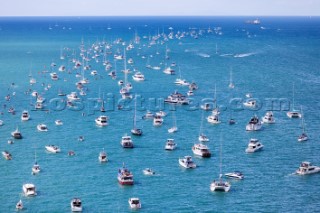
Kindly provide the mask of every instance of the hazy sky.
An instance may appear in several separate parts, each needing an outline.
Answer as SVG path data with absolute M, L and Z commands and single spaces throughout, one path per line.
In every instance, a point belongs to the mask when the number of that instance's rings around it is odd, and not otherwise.
M 183 16 L 189 15 L 200 16 L 222 16 L 220 15 L 231 16 L 241 15 L 250 16 L 276 16 L 280 15 L 285 16 L 295 15 L 300 16 L 320 16 L 320 0 L 2 0 L 0 8 L 0 16 L 143 16 L 147 15 L 162 16 L 174 15 Z

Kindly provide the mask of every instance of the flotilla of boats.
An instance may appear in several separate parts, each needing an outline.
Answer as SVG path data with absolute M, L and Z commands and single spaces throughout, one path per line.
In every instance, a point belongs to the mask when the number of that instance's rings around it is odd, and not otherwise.
M 87 85 L 91 82 L 84 77 L 84 70 L 90 70 L 91 66 L 87 64 L 90 59 L 82 53 L 83 61 L 82 63 L 77 60 L 74 61 L 74 69 L 82 69 L 82 73 L 77 73 L 76 77 L 81 79 L 77 81 L 76 86 L 78 92 L 73 91 L 66 95 L 59 90 L 58 96 L 66 96 L 67 106 L 71 107 L 86 96 L 88 91 Z M 129 99 L 133 98 L 132 93 L 133 85 L 127 80 L 127 75 L 133 72 L 132 79 L 136 82 L 142 82 L 146 80 L 144 74 L 136 69 L 132 71 L 126 68 L 126 62 L 132 66 L 135 64 L 131 57 L 127 61 L 125 50 L 124 54 L 120 53 L 114 53 L 114 60 L 123 60 L 124 64 L 124 80 L 119 80 L 120 94 L 123 99 Z M 188 92 L 184 95 L 176 90 L 164 99 L 164 103 L 172 105 L 187 105 L 191 104 L 191 96 L 195 95 L 194 90 L 198 89 L 196 82 L 189 82 L 181 77 L 181 72 L 179 67 L 180 77 L 175 79 L 174 84 L 180 86 L 179 89 L 188 87 Z M 255 115 L 250 119 L 246 126 L 246 131 L 256 131 L 261 130 L 263 124 L 275 124 L 273 111 L 267 111 L 260 121 L 259 117 Z M 191 149 L 194 155 L 206 158 L 212 157 L 209 147 L 202 142 L 209 142 L 209 138 L 202 132 L 202 120 L 201 125 L 200 132 L 198 136 L 199 143 L 194 144 Z M 289 118 L 301 118 L 302 134 L 297 138 L 300 142 L 309 140 L 305 130 L 304 117 L 302 113 L 302 109 L 299 111 L 294 109 L 294 91 L 293 93 L 293 105 L 292 110 L 286 113 Z M 206 118 L 209 123 L 214 124 L 220 124 L 219 111 L 218 107 L 208 103 L 204 103 L 199 107 L 205 111 L 212 110 L 211 114 Z M 124 166 L 119 169 L 117 178 L 120 185 L 134 185 L 133 174 Z M 312 165 L 310 162 L 303 161 L 295 173 L 298 175 L 306 175 L 320 172 L 320 167 Z M 223 180 L 221 170 L 219 180 L 215 180 L 210 183 L 210 190 L 228 192 L 232 185 L 228 182 Z M 166 111 L 160 111 L 155 114 L 148 110 L 143 117 L 145 119 L 153 119 L 153 126 L 162 126 L 166 115 Z M 46 99 L 39 92 L 30 90 L 31 96 L 37 98 L 34 105 L 34 109 L 41 110 L 46 108 Z M 251 138 L 245 151 L 247 153 L 251 153 L 262 150 L 264 146 L 258 139 Z M 179 165 L 187 169 L 192 169 L 198 167 L 191 156 L 187 155 L 178 159 Z M 158 70 L 162 69 L 164 74 L 170 75 L 174 75 L 175 71 L 172 67 L 176 66 L 174 62 L 169 66 L 165 65 L 164 69 L 159 66 L 152 66 L 148 64 L 147 67 L 154 70 Z M 35 184 L 28 183 L 23 185 L 23 192 L 25 196 L 37 196 Z M 245 96 L 248 98 L 242 105 L 249 109 L 254 109 L 258 107 L 258 103 L 249 93 Z M 72 212 L 82 212 L 82 203 L 80 198 L 73 198 L 70 203 Z M 131 136 L 125 135 L 121 139 L 121 146 L 124 148 L 134 148 Z M 107 126 L 109 118 L 105 115 L 101 115 L 94 120 L 97 126 Z M 243 172 L 236 171 L 224 174 L 225 177 L 242 180 L 244 177 Z M 175 139 L 171 138 L 166 141 L 164 149 L 172 151 L 176 149 L 177 145 Z M 130 198 L 128 201 L 130 208 L 135 209 L 141 208 L 141 203 L 139 198 Z M 142 136 L 142 129 L 136 127 L 136 103 L 135 101 L 134 124 L 131 133 L 137 136 Z M 117 77 L 116 70 L 110 71 L 112 67 L 110 62 L 104 61 L 106 71 L 108 70 L 108 75 L 114 79 Z M 60 147 L 53 145 L 46 145 L 45 148 L 48 152 L 55 153 L 61 152 Z M 30 120 L 30 115 L 28 110 L 23 110 L 20 118 L 22 122 Z M 107 162 L 108 158 L 106 153 L 103 149 L 98 155 L 99 162 Z M 173 113 L 173 126 L 168 129 L 168 133 L 173 133 L 178 130 L 176 119 Z M 22 139 L 22 135 L 17 126 L 15 131 L 11 132 L 11 136 L 15 139 Z M 35 159 L 32 169 L 32 174 L 37 174 L 41 171 L 40 166 Z M 43 123 L 37 124 L 37 130 L 43 132 L 48 131 L 47 125 Z M 62 80 L 56 72 L 50 72 L 50 77 L 52 81 Z M 6 160 L 12 160 L 12 155 L 7 150 L 1 153 Z M 90 75 L 96 78 L 103 75 L 96 70 L 91 70 Z M 143 174 L 148 175 L 154 175 L 155 173 L 152 169 L 148 168 L 143 170 Z M 20 210 L 24 208 L 21 198 L 16 205 L 16 209 Z M 229 89 L 234 89 L 235 85 L 232 79 L 232 71 L 230 77 Z M 61 72 L 68 71 L 68 67 L 61 65 L 58 70 Z M 38 83 L 35 78 L 30 78 L 29 83 L 33 85 Z M 255 24 L 260 24 L 260 20 L 256 19 L 246 23 Z M 54 123 L 58 126 L 64 125 L 61 120 L 57 119 Z M 14 114 L 16 110 L 11 106 L 7 112 Z M 136 47 L 131 43 L 126 49 L 128 51 Z M 97 63 L 99 55 L 96 50 L 94 57 Z M 44 90 L 49 90 L 52 86 L 48 83 Z M 68 151 L 69 157 L 76 154 L 72 151 Z M 234 119 L 230 119 L 228 124 L 235 124 Z M 100 112 L 106 112 L 103 105 Z M 168 52 L 166 49 L 166 59 L 169 59 Z M 51 63 L 51 68 L 56 67 L 55 63 Z M 6 95 L 6 100 L 9 101 L 11 97 Z M 85 139 L 81 137 L 77 140 L 82 141 Z M 214 101 L 215 105 L 217 100 L 215 96 Z M 198 34 L 193 36 L 198 39 Z M 81 49 L 83 53 L 87 50 Z M 0 126 L 3 125 L 3 121 L 1 121 Z M 101 50 L 97 46 L 97 50 Z M 81 99 L 78 95 L 81 95 Z

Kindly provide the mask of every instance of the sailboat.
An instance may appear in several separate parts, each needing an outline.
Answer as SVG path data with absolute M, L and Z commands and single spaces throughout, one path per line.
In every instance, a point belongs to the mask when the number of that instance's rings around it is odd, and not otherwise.
M 173 133 L 178 131 L 177 124 L 176 123 L 176 119 L 174 111 L 172 111 L 173 122 L 173 126 L 170 128 L 168 130 L 169 133 Z
M 202 111 L 201 122 L 199 134 L 199 137 L 198 138 L 199 142 L 208 142 L 209 140 L 209 139 L 203 132 L 203 117 L 204 113 Z
M 36 160 L 36 151 L 35 153 L 35 162 L 32 168 L 32 174 L 34 175 L 39 173 L 40 171 L 40 167 Z
M 17 210 L 22 210 L 23 208 L 23 203 L 21 199 L 17 202 L 16 207 Z
M 216 84 L 215 87 L 215 94 L 214 101 L 215 105 L 211 115 L 207 117 L 207 121 L 210 123 L 214 124 L 218 124 L 222 122 L 220 120 L 219 117 L 220 112 L 219 109 L 217 105 L 216 90 Z
M 135 105 L 134 114 L 133 125 L 133 129 L 131 129 L 131 133 L 134 135 L 139 136 L 141 136 L 143 132 L 142 131 L 142 130 L 136 127 L 136 101 L 137 97 L 135 95 Z
M 222 180 L 222 153 L 221 136 L 220 138 L 220 172 L 219 179 L 218 181 L 214 180 L 210 185 L 210 190 L 213 191 L 219 191 L 228 192 L 230 190 L 231 186 L 231 184 L 229 182 L 225 181 Z
M 230 71 L 230 75 L 229 86 L 227 86 L 231 89 L 233 89 L 235 86 L 232 79 L 232 67 Z
M 292 107 L 292 111 L 287 112 L 287 116 L 290 118 L 301 118 L 301 113 L 298 111 L 294 109 L 294 82 L 293 84 L 293 92 Z
M 304 117 L 302 111 L 302 106 L 301 108 L 301 118 L 302 134 L 298 137 L 298 141 L 300 142 L 307 141 L 308 139 L 308 137 L 305 131 L 305 126 Z

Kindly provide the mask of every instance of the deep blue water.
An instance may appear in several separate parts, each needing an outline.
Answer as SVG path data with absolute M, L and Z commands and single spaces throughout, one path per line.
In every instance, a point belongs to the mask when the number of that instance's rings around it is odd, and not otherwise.
M 320 207 L 319 199 L 319 174 L 303 177 L 292 175 L 302 161 L 306 160 L 320 166 L 319 145 L 320 38 L 320 17 L 260 17 L 261 25 L 253 25 L 244 23 L 251 17 L 67 17 L 27 18 L 1 17 L 0 22 L 0 101 L 2 114 L 0 118 L 5 123 L 0 128 L 0 151 L 7 150 L 14 156 L 12 161 L 0 160 L 2 184 L 0 191 L 0 212 L 14 212 L 16 202 L 21 198 L 26 208 L 25 212 L 70 212 L 70 200 L 74 197 L 81 197 L 85 212 L 129 212 L 128 197 L 140 197 L 143 212 L 316 212 Z M 79 47 L 82 40 L 86 49 L 90 49 L 93 44 L 107 43 L 112 45 L 112 54 L 106 57 L 114 67 L 113 54 L 119 50 L 122 54 L 125 47 L 134 40 L 135 34 L 141 37 L 140 44 L 134 44 L 134 48 L 126 53 L 127 58 L 132 57 L 135 63 L 127 68 L 140 70 L 147 77 L 144 82 L 134 82 L 129 74 L 128 79 L 133 85 L 132 93 L 140 96 L 146 100 L 137 110 L 137 123 L 144 131 L 143 137 L 132 137 L 136 148 L 125 151 L 120 145 L 121 137 L 132 129 L 133 111 L 133 102 L 127 103 L 131 110 L 118 110 L 116 106 L 121 98 L 117 81 L 123 78 L 123 61 L 117 61 L 117 80 L 112 80 L 102 64 L 102 54 L 98 63 L 90 56 L 91 70 L 85 71 L 85 77 L 89 79 L 87 95 L 82 97 L 83 109 L 78 110 L 70 109 L 58 110 L 48 101 L 57 98 L 59 88 L 68 94 L 76 89 L 75 84 L 78 80 L 74 75 L 82 69 L 74 70 L 71 58 L 81 60 Z M 148 108 L 154 112 L 158 109 L 152 101 L 164 99 L 175 90 L 186 93 L 187 87 L 176 86 L 173 82 L 179 75 L 178 69 L 186 80 L 196 82 L 199 87 L 194 93 L 192 106 L 177 107 L 175 114 L 179 131 L 174 134 L 168 134 L 167 130 L 173 123 L 169 105 L 160 105 L 168 114 L 162 127 L 154 127 L 151 121 L 140 119 Z M 306 130 L 310 138 L 307 142 L 300 143 L 296 140 L 301 131 L 300 119 L 288 119 L 285 109 L 274 107 L 275 125 L 263 125 L 263 131 L 246 132 L 244 127 L 254 113 L 261 118 L 270 107 L 270 98 L 292 101 L 293 83 L 295 88 L 295 109 L 302 107 L 305 118 Z M 212 125 L 203 120 L 203 129 L 211 140 L 207 143 L 213 155 L 209 160 L 194 157 L 190 147 L 197 141 L 203 111 L 196 107 L 206 98 L 213 98 L 215 85 L 218 103 L 224 109 L 221 113 L 222 124 Z M 243 181 L 231 181 L 232 187 L 229 193 L 212 193 L 209 188 L 210 182 L 219 177 L 220 145 L 221 145 L 222 173 L 240 170 L 246 175 Z M 234 111 L 230 104 L 231 97 L 245 99 L 245 93 L 252 93 L 262 104 L 260 109 L 255 111 L 246 109 Z M 94 106 L 92 99 L 103 96 L 108 110 L 105 114 L 110 118 L 108 127 L 98 128 L 93 120 L 101 114 Z M 134 173 L 135 186 L 123 187 L 118 184 L 116 178 L 118 169 L 124 163 Z M 30 89 L 37 91 L 46 98 L 46 111 L 34 111 L 35 98 L 25 92 Z M 258 138 L 264 145 L 264 151 L 246 155 L 245 151 L 249 138 Z M 178 158 L 186 155 L 192 155 L 198 167 L 191 171 L 180 168 Z M 21 196 L 22 185 L 28 182 L 35 183 L 39 195 L 32 198 Z M 153 36 L 181 32 L 187 32 L 184 38 L 165 41 L 162 35 L 154 45 L 149 45 Z M 10 134 L 18 126 L 25 138 L 11 145 L 7 144 Z M 173 152 L 164 151 L 164 146 L 167 138 L 174 138 L 179 147 Z M 48 144 L 61 146 L 62 152 L 57 154 L 48 154 L 43 147 Z M 39 175 L 31 175 L 35 151 L 42 170 Z M 177 63 L 176 76 L 165 75 L 162 70 L 173 62 Z M 98 163 L 98 154 L 104 148 L 108 154 L 109 162 L 105 164 Z M 20 116 L 25 108 L 31 115 L 31 121 L 21 123 Z M 147 167 L 153 168 L 157 175 L 151 177 L 143 175 L 142 170 Z M 37 132 L 36 125 L 43 122 L 48 126 L 49 132 Z M 235 87 L 232 91 L 228 87 L 231 68 Z M 227 122 L 231 113 L 238 123 L 230 127 Z M 49 72 L 58 72 L 59 80 L 54 82 L 50 78 Z M 160 66 L 161 70 L 151 70 L 144 67 L 148 62 L 153 66 Z M 32 87 L 29 82 L 29 73 L 38 80 Z M 17 110 L 15 116 L 6 112 L 11 105 Z M 65 125 L 59 127 L 54 124 L 55 119 L 61 119 Z M 63 64 L 67 67 L 67 72 L 59 72 L 58 67 Z M 170 61 L 164 59 L 166 46 L 169 50 Z M 61 47 L 66 55 L 66 60 L 60 60 Z M 68 150 L 74 150 L 77 154 L 72 157 L 67 156 Z M 114 43 L 119 37 L 124 41 L 125 45 Z M 77 141 L 79 135 L 85 135 L 85 142 Z M 90 76 L 92 70 L 98 70 L 98 76 Z M 12 95 L 10 102 L 3 99 L 8 94 Z M 46 91 L 41 83 L 52 86 Z M 198 35 L 198 39 L 191 37 L 191 32 Z M 208 116 L 211 112 L 204 112 L 204 117 Z M 53 61 L 57 67 L 49 66 Z M 213 33 L 208 33 L 208 28 L 212 29 Z

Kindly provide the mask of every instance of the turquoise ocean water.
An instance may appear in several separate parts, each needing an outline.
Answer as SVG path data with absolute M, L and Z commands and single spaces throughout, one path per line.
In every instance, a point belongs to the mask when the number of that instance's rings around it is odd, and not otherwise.
M 16 202 L 21 198 L 25 207 L 24 212 L 69 212 L 71 199 L 78 196 L 83 200 L 84 212 L 130 212 L 128 201 L 129 197 L 139 197 L 142 203 L 142 212 L 319 212 L 320 183 L 318 174 L 302 177 L 292 174 L 304 159 L 320 166 L 319 150 L 320 122 L 319 104 L 320 78 L 320 19 L 316 17 L 262 17 L 260 25 L 246 24 L 247 17 L 135 17 L 103 17 L 17 18 L 1 17 L 0 22 L 0 101 L 2 114 L 0 118 L 4 123 L 0 128 L 0 151 L 7 150 L 13 155 L 12 161 L 0 160 L 0 173 L 2 185 L 0 189 L 0 212 L 14 212 Z M 134 82 L 130 73 L 128 79 L 133 84 L 132 94 L 137 94 L 146 100 L 137 109 L 137 125 L 142 128 L 144 133 L 142 137 L 132 137 L 135 148 L 127 151 L 120 146 L 121 137 L 131 131 L 133 120 L 133 102 L 127 103 L 129 110 L 118 110 L 116 106 L 121 98 L 117 81 L 124 78 L 122 71 L 124 65 L 122 60 L 116 62 L 117 80 L 112 80 L 102 63 L 103 53 L 110 52 L 105 57 L 115 69 L 113 55 L 118 51 L 123 54 L 124 50 L 131 42 L 135 47 L 126 51 L 126 57 L 134 59 L 134 64 L 127 64 L 127 68 L 140 70 L 147 79 L 143 82 Z M 196 82 L 199 87 L 194 93 L 192 106 L 177 107 L 174 113 L 179 131 L 173 134 L 166 132 L 173 124 L 171 108 L 167 105 L 157 105 L 168 113 L 161 127 L 154 127 L 151 120 L 141 120 L 147 109 L 155 112 L 159 109 L 153 101 L 165 98 L 175 90 L 186 94 L 189 88 L 174 85 L 175 78 L 179 76 L 179 68 L 182 77 L 191 82 Z M 270 98 L 292 101 L 293 83 L 295 88 L 294 103 L 296 109 L 302 107 L 305 118 L 306 130 L 310 138 L 306 143 L 297 142 L 297 137 L 302 132 L 300 120 L 287 118 L 285 109 L 274 108 L 275 125 L 263 125 L 263 131 L 245 132 L 245 125 L 254 113 L 261 118 L 270 107 Z M 73 69 L 72 58 L 82 61 L 79 48 L 82 42 L 88 53 L 90 70 L 86 70 L 84 76 L 90 80 L 79 109 L 70 108 L 56 109 L 52 100 L 65 100 L 67 98 L 57 96 L 59 89 L 68 94 L 76 90 L 76 73 L 81 74 L 81 68 Z M 202 116 L 207 117 L 212 112 L 204 112 L 197 107 L 206 98 L 214 98 L 215 85 L 217 100 L 222 109 L 221 116 L 222 124 L 212 125 L 203 119 L 203 130 L 211 140 L 207 144 L 213 154 L 210 159 L 202 159 L 192 155 L 191 146 L 197 142 Z M 229 193 L 210 192 L 210 182 L 219 177 L 220 151 L 222 158 L 222 173 L 241 170 L 246 178 L 241 181 L 230 180 L 232 187 Z M 230 101 L 232 97 L 245 99 L 246 93 L 252 93 L 260 102 L 261 109 L 255 111 L 246 109 L 234 111 Z M 96 127 L 94 119 L 103 113 L 94 108 L 93 99 L 104 97 L 110 124 L 104 128 Z M 123 187 L 117 183 L 117 170 L 124 163 L 134 173 L 135 186 Z M 246 154 L 245 149 L 250 138 L 257 138 L 265 145 L 264 150 L 258 153 Z M 185 170 L 178 165 L 178 158 L 190 154 L 198 166 L 195 170 Z M 35 98 L 26 92 L 35 90 L 44 97 L 47 111 L 34 111 Z M 35 183 L 38 193 L 37 197 L 27 198 L 21 195 L 23 183 Z M 179 147 L 171 152 L 163 150 L 167 138 L 174 138 Z M 10 134 L 18 126 L 24 137 L 9 145 Z M 53 144 L 60 146 L 62 153 L 52 154 L 46 153 L 44 145 Z M 177 63 L 175 76 L 165 75 L 162 70 L 173 62 Z M 42 171 L 37 175 L 31 175 L 35 152 Z M 109 163 L 99 164 L 98 155 L 103 148 L 108 153 Z M 23 110 L 30 110 L 31 121 L 21 122 L 20 117 Z M 156 171 L 156 176 L 144 176 L 142 170 L 148 166 Z M 44 122 L 49 128 L 49 132 L 37 132 L 36 125 Z M 92 56 L 94 46 L 101 51 L 97 61 Z M 235 89 L 228 89 L 231 68 Z M 59 76 L 59 81 L 51 81 L 50 72 L 56 72 Z M 230 127 L 228 121 L 231 114 L 238 122 Z M 31 74 L 38 82 L 31 86 L 28 79 Z M 15 115 L 6 112 L 11 105 L 16 109 Z M 160 66 L 160 70 L 147 69 L 145 65 Z M 65 125 L 57 126 L 53 122 L 60 118 Z M 57 71 L 60 65 L 66 65 L 66 72 Z M 82 143 L 76 140 L 81 134 L 86 138 Z M 73 149 L 77 155 L 71 157 L 66 154 Z M 90 76 L 91 70 L 97 70 L 98 75 Z M 135 36 L 140 36 L 140 43 L 135 43 Z M 9 93 L 11 97 L 10 102 L 4 99 Z M 167 49 L 170 60 L 164 59 Z M 108 50 L 104 49 L 107 44 L 113 47 Z M 173 38 L 164 39 L 172 32 Z M 178 39 L 176 34 L 185 36 Z M 61 51 L 65 59 L 60 59 Z M 45 90 L 49 83 L 52 87 Z M 116 43 L 120 38 L 124 42 Z

